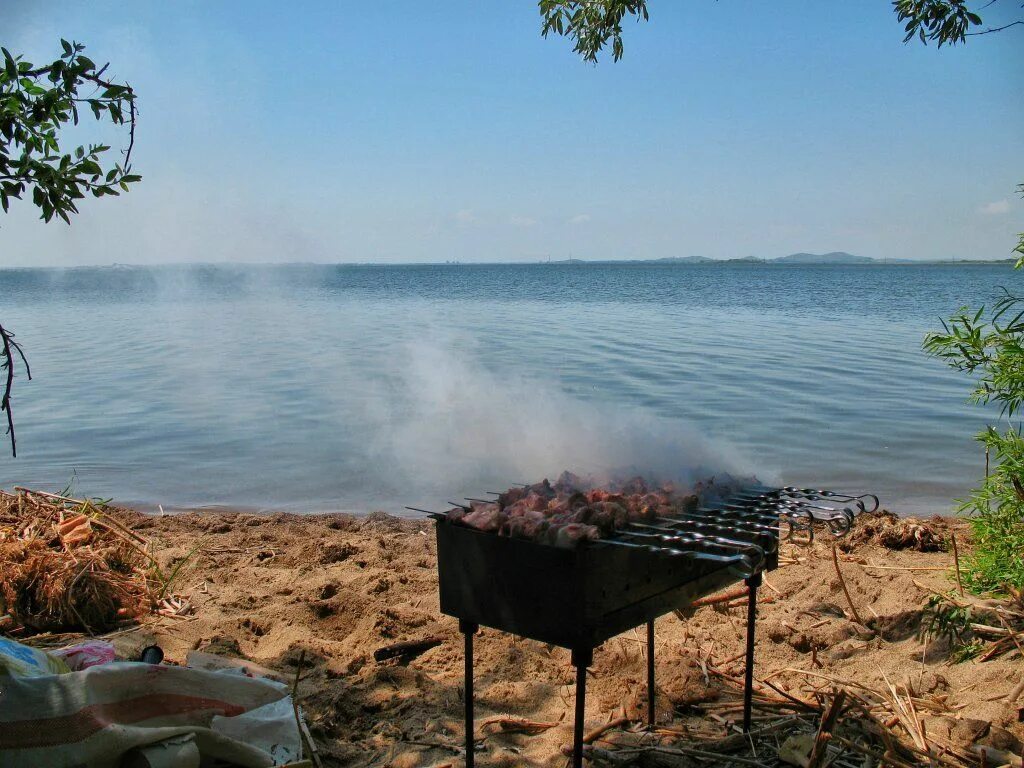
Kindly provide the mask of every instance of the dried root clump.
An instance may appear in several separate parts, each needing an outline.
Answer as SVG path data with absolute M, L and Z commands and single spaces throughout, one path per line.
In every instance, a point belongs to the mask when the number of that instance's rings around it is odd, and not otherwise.
M 73 629 L 95 632 L 109 631 L 125 620 L 133 618 L 151 609 L 155 604 L 153 585 L 147 571 L 150 560 L 146 541 L 111 517 L 103 504 L 19 489 L 16 493 L 0 492 L 0 612 L 7 613 L 18 624 L 31 631 L 61 631 Z
M 873 514 L 861 515 L 855 528 L 841 547 L 847 551 L 862 543 L 876 543 L 886 548 L 896 550 L 910 549 L 921 552 L 945 551 L 947 547 L 947 533 L 945 524 L 935 521 L 926 521 L 910 518 L 900 518 L 890 512 L 884 510 Z

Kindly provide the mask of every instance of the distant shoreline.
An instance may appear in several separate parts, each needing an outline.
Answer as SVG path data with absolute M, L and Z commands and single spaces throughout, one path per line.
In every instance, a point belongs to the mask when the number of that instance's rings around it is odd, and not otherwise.
M 180 262 L 154 264 L 60 265 L 16 266 L 0 266 L 0 272 L 103 270 L 153 270 L 188 268 L 232 269 L 245 268 L 340 268 L 481 267 L 574 267 L 641 266 L 688 267 L 766 266 L 783 268 L 802 267 L 849 267 L 1002 266 L 1013 267 L 1016 257 L 1001 259 L 921 260 L 901 259 L 875 259 L 852 261 L 785 261 L 778 259 L 696 259 L 684 258 L 587 260 L 579 259 L 488 262 L 453 261 L 441 262 Z
M 1012 265 L 1016 262 L 1016 258 L 980 260 L 912 260 L 908 259 L 896 260 L 842 261 L 784 261 L 777 259 L 704 259 L 700 260 L 670 259 L 646 260 L 582 260 L 576 259 L 533 263 L 542 266 L 569 266 L 603 266 L 623 264 L 670 266 L 723 266 L 727 265 L 789 267 L 820 266 L 850 267 L 855 266 L 955 266 Z M 473 263 L 453 264 L 457 266 L 488 266 L 492 264 Z M 520 263 L 508 263 L 508 265 L 530 265 L 531 261 Z

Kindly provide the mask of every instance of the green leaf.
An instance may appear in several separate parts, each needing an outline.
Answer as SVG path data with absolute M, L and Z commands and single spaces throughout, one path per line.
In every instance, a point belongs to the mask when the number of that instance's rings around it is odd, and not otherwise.
M 17 62 L 6 48 L 0 48 L 2 52 L 5 62 L 5 72 L 9 80 L 13 81 L 17 79 L 18 73 Z

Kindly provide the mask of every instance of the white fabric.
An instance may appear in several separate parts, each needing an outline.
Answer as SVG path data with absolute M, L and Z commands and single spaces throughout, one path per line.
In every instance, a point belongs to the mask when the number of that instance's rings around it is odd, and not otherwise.
M 92 667 L 80 672 L 32 677 L 0 676 L 0 764 L 5 768 L 117 768 L 123 755 L 131 749 L 191 733 L 203 759 L 218 758 L 246 768 L 268 768 L 301 759 L 301 742 L 287 686 L 266 679 L 162 665 L 123 662 Z

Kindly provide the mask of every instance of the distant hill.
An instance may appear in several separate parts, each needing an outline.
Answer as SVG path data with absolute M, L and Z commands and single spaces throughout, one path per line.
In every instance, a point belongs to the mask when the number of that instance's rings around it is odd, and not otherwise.
M 708 263 L 716 260 L 702 256 L 687 256 L 685 257 L 666 257 L 652 260 L 657 263 Z
M 741 265 L 757 264 L 766 265 L 864 265 L 868 264 L 907 265 L 939 264 L 954 264 L 961 266 L 988 264 L 1015 264 L 1015 258 L 984 260 L 938 260 L 932 261 L 890 258 L 884 260 L 837 251 L 820 254 L 802 252 L 774 258 L 764 258 L 753 256 L 725 259 L 717 259 L 701 256 L 667 257 L 651 259 L 605 260 L 588 261 L 577 258 L 543 261 L 542 264 L 576 265 L 595 264 L 621 264 L 625 263 L 671 265 L 726 265 L 730 264 Z
M 842 251 L 822 254 L 804 253 L 796 253 L 770 260 L 776 263 L 807 264 L 853 264 L 874 263 L 875 259 L 870 257 L 858 256 Z

